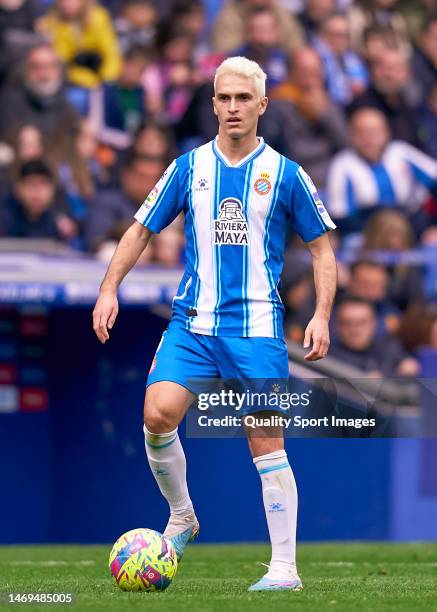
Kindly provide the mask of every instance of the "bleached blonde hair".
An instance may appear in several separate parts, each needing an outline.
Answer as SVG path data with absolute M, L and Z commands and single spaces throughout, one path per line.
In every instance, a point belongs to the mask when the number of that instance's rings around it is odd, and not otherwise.
M 265 97 L 266 86 L 265 85 L 267 76 L 261 68 L 258 63 L 241 56 L 236 56 L 225 59 L 219 66 L 216 71 L 214 79 L 214 91 L 216 94 L 216 87 L 217 79 L 220 75 L 227 74 L 233 74 L 250 78 L 254 81 L 257 93 L 261 97 Z

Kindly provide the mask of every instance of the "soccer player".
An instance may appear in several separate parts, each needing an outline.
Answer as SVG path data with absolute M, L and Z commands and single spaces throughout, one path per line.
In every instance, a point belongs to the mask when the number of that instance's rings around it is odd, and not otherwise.
M 187 543 L 197 535 L 199 526 L 187 488 L 185 455 L 178 436 L 178 426 L 195 397 L 189 380 L 199 378 L 288 379 L 288 356 L 282 329 L 283 307 L 277 290 L 283 263 L 287 227 L 292 227 L 308 245 L 312 256 L 317 299 L 315 312 L 305 331 L 304 347 L 309 349 L 305 359 L 312 361 L 323 358 L 328 351 L 329 339 L 328 323 L 336 286 L 336 264 L 326 231 L 335 227 L 322 203 L 310 178 L 299 165 L 281 156 L 256 135 L 258 119 L 266 110 L 265 75 L 258 64 L 243 57 L 233 57 L 225 60 L 216 70 L 213 106 L 220 127 L 216 139 L 174 160 L 136 213 L 134 222 L 122 237 L 104 278 L 93 314 L 93 327 L 100 341 L 105 344 L 118 314 L 117 290 L 122 280 L 138 259 L 153 233 L 162 231 L 182 210 L 185 215 L 186 251 L 186 269 L 173 302 L 173 317 L 160 342 L 148 377 L 144 408 L 144 430 L 147 458 L 160 489 L 170 506 L 170 516 L 164 535 L 171 539 L 180 559 Z M 248 434 L 249 447 L 261 479 L 263 497 L 272 550 L 268 572 L 250 590 L 299 589 L 303 586 L 296 570 L 295 549 L 297 509 L 297 489 L 285 450 L 282 429 L 267 427 Z

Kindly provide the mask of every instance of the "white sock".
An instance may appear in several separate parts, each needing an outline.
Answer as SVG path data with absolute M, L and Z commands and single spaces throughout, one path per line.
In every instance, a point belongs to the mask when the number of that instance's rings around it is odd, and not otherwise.
M 262 484 L 263 499 L 272 548 L 272 554 L 267 577 L 276 580 L 281 579 L 285 580 L 297 578 L 296 557 L 297 490 L 294 476 L 289 464 L 285 449 L 254 458 L 254 463 L 260 475 Z
M 193 507 L 188 490 L 186 476 L 186 462 L 185 455 L 178 434 L 178 428 L 170 432 L 161 434 L 150 433 L 144 425 L 145 443 L 145 447 L 148 460 L 152 472 L 163 495 L 169 504 L 171 514 L 185 514 L 193 511 Z

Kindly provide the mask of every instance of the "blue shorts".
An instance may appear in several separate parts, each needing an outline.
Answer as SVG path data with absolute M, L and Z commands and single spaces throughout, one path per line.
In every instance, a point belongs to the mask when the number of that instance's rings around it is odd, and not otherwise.
M 170 325 L 164 332 L 154 357 L 147 381 L 147 386 L 160 381 L 171 381 L 184 386 L 197 395 L 200 387 L 192 384 L 193 379 L 219 379 L 247 381 L 253 390 L 261 391 L 259 384 L 268 382 L 272 387 L 272 381 L 277 385 L 280 380 L 281 391 L 285 389 L 289 375 L 287 347 L 283 339 L 264 337 L 234 337 L 210 336 L 193 333 L 177 325 Z

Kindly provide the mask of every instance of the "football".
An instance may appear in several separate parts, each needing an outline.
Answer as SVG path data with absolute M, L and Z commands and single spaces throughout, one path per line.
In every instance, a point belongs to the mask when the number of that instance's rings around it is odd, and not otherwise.
M 160 533 L 151 529 L 139 528 L 127 532 L 118 538 L 111 551 L 109 559 L 109 568 L 117 587 L 124 591 L 144 591 L 148 592 L 165 590 L 171 583 L 177 571 L 177 558 L 175 550 L 171 542 Z

